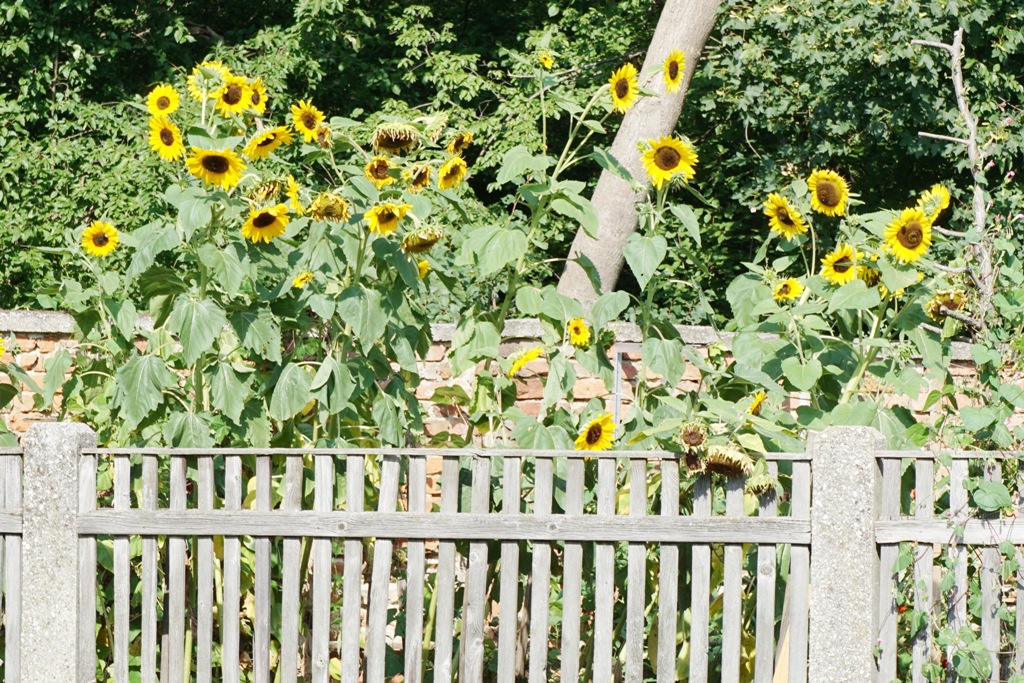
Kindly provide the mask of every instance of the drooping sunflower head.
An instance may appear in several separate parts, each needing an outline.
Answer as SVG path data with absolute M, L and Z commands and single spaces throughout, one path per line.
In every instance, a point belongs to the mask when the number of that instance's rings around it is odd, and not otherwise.
M 798 211 L 791 205 L 786 197 L 776 193 L 770 193 L 764 205 L 764 212 L 770 219 L 770 231 L 779 234 L 787 239 L 792 239 L 798 235 L 806 233 L 808 226 Z
M 666 92 L 671 93 L 677 91 L 681 86 L 685 70 L 685 56 L 682 50 L 674 50 L 669 54 L 664 63 L 663 68 L 663 78 Z
M 920 208 L 909 208 L 903 210 L 900 215 L 887 226 L 884 233 L 885 249 L 892 254 L 901 263 L 917 262 L 926 251 L 932 242 L 932 235 L 931 222 Z
M 119 243 L 119 232 L 112 224 L 102 221 L 94 221 L 82 234 L 81 243 L 85 252 L 91 256 L 98 258 L 105 257 L 114 251 Z
M 637 80 L 638 74 L 636 69 L 631 63 L 627 63 L 611 74 L 609 81 L 613 109 L 620 113 L 624 113 L 634 105 L 639 95 L 639 88 Z
M 373 134 L 371 140 L 374 151 L 380 153 L 400 154 L 411 151 L 420 143 L 420 132 L 415 126 L 406 123 L 396 122 L 387 122 L 378 125 Z
M 917 208 L 921 209 L 928 219 L 930 223 L 934 223 L 943 211 L 949 207 L 951 199 L 950 191 L 943 184 L 935 184 L 933 187 L 923 193 L 919 198 L 917 202 Z
M 585 348 L 589 346 L 591 339 L 591 331 L 584 318 L 574 318 L 567 323 L 567 331 L 571 345 L 577 348 Z
M 537 59 L 543 69 L 547 70 L 551 70 L 554 66 L 554 59 L 552 55 L 546 52 L 543 52 L 538 55 Z
M 684 453 L 691 454 L 702 452 L 706 444 L 708 435 L 706 426 L 702 423 L 693 421 L 689 421 L 682 426 L 679 435 L 679 441 Z
M 607 450 L 611 448 L 614 442 L 614 433 L 616 426 L 610 413 L 606 413 L 590 421 L 581 431 L 574 443 L 576 450 Z
M 175 161 L 184 155 L 185 150 L 179 128 L 165 116 L 153 116 L 149 122 L 150 133 L 149 140 L 150 147 L 159 154 L 165 161 Z
M 206 97 L 210 97 L 222 87 L 231 74 L 229 70 L 220 61 L 210 60 L 197 65 L 187 79 L 187 85 L 189 93 L 194 99 L 201 102 Z
M 396 204 L 388 202 L 372 208 L 364 214 L 364 218 L 367 222 L 370 231 L 381 235 L 388 235 L 396 230 L 399 222 L 413 207 L 408 204 Z
M 750 477 L 745 484 L 745 492 L 759 496 L 775 492 L 779 484 L 778 480 L 774 477 L 768 474 L 762 474 Z
M 474 138 L 473 133 L 469 131 L 457 133 L 448 144 L 446 149 L 449 155 L 457 155 L 461 156 L 470 146 Z
M 438 188 L 443 191 L 457 186 L 464 178 L 467 172 L 467 165 L 464 159 L 458 156 L 453 156 L 446 161 L 439 171 L 438 184 Z
M 255 243 L 263 242 L 268 243 L 283 234 L 289 221 L 287 205 L 282 204 L 251 211 L 248 220 L 244 223 L 241 231 L 243 236 Z
M 729 477 L 748 476 L 753 470 L 754 464 L 751 458 L 744 452 L 734 446 L 712 445 L 707 448 L 707 469 L 712 472 L 722 474 Z
M 304 271 L 295 277 L 292 284 L 293 288 L 302 289 L 314 279 L 314 274 L 309 271 Z
M 932 297 L 925 305 L 925 311 L 929 317 L 936 321 L 943 321 L 947 317 L 947 311 L 957 312 L 962 310 L 966 302 L 966 296 L 964 291 L 959 289 L 944 289 L 936 292 Z
M 401 248 L 408 253 L 423 253 L 428 251 L 439 241 L 443 238 L 444 234 L 442 230 L 437 227 L 432 226 L 419 229 L 403 237 Z
M 300 193 L 301 189 L 298 183 L 292 175 L 289 175 L 287 179 L 286 192 L 288 198 L 290 207 L 295 214 L 301 216 L 305 214 L 305 210 L 302 203 Z
M 291 106 L 291 111 L 294 127 L 298 132 L 302 134 L 306 142 L 312 143 L 316 138 L 316 134 L 317 128 L 325 121 L 325 115 L 310 102 L 301 99 L 298 104 Z
M 317 128 L 315 132 L 316 141 L 319 146 L 324 149 L 333 149 L 333 134 L 329 125 L 325 124 L 321 124 Z
M 811 205 L 814 210 L 827 216 L 841 216 L 845 214 L 849 197 L 848 182 L 832 170 L 814 170 L 807 181 L 811 197 Z
M 264 183 L 256 187 L 249 195 L 247 199 L 248 203 L 254 207 L 258 207 L 270 201 L 275 201 L 281 191 L 282 183 L 276 180 L 272 180 Z
M 431 174 L 431 166 L 424 164 L 419 164 L 403 171 L 402 177 L 408 184 L 407 190 L 412 193 L 417 193 L 421 191 L 429 185 Z
M 294 138 L 293 134 L 288 126 L 279 126 L 263 132 L 252 138 L 243 150 L 243 154 L 253 160 L 264 158 L 268 156 L 280 146 L 291 144 Z
M 392 167 L 387 157 L 383 155 L 374 156 L 364 167 L 364 176 L 376 186 L 378 190 L 384 187 L 395 183 L 396 179 L 389 174 Z
M 215 92 L 215 109 L 225 116 L 235 115 L 239 114 L 251 106 L 251 88 L 246 78 L 242 76 L 229 75 L 225 80 L 223 85 Z
M 747 413 L 754 416 L 759 416 L 765 401 L 766 401 L 766 391 L 762 389 L 753 394 L 750 406 L 747 409 Z
M 778 301 L 792 301 L 801 296 L 804 290 L 803 284 L 795 278 L 791 277 L 781 281 L 776 284 L 773 291 L 774 299 Z
M 422 280 L 426 278 L 426 277 L 432 269 L 428 261 L 424 259 L 419 261 L 417 265 L 418 275 L 418 279 Z
M 518 351 L 508 358 L 511 362 L 508 372 L 506 373 L 509 378 L 513 377 L 525 367 L 530 362 L 539 358 L 544 354 L 544 348 L 539 346 Z
M 245 169 L 245 165 L 241 158 L 231 150 L 214 151 L 194 147 L 186 162 L 189 172 L 209 184 L 227 189 L 234 187 L 240 180 Z
M 652 139 L 647 141 L 647 149 L 642 156 L 643 163 L 653 185 L 659 189 L 677 175 L 682 175 L 687 182 L 693 178 L 698 157 L 692 145 L 687 140 L 663 136 L 656 140 Z
M 863 253 L 856 250 L 849 243 L 842 243 L 822 259 L 822 267 L 821 276 L 833 284 L 841 286 L 850 282 L 856 278 L 858 262 L 862 261 L 864 257 Z
M 249 99 L 248 108 L 261 115 L 265 113 L 267 105 L 267 93 L 266 86 L 262 78 L 257 78 L 249 83 Z
M 160 84 L 153 89 L 147 96 L 146 104 L 149 112 L 152 116 L 167 116 L 173 113 L 179 108 L 180 102 L 180 96 L 175 88 L 166 84 Z
M 319 221 L 338 222 L 346 221 L 350 216 L 350 212 L 348 204 L 342 197 L 332 192 L 323 192 L 316 197 L 309 208 L 309 213 L 314 219 Z
M 857 278 L 865 282 L 868 287 L 872 287 L 879 283 L 881 276 L 880 270 L 867 265 L 858 265 L 856 275 Z

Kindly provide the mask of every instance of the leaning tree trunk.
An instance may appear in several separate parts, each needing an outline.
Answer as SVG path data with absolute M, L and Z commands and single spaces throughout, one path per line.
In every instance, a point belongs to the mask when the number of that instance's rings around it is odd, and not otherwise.
M 641 84 L 651 74 L 657 72 L 672 50 L 683 49 L 686 60 L 686 68 L 682 87 L 674 93 L 665 93 L 662 78 L 651 78 L 647 88 L 658 93 L 659 97 L 644 97 L 626 113 L 610 152 L 639 180 L 645 177 L 637 141 L 671 134 L 678 120 L 688 86 L 706 40 L 714 24 L 720 0 L 667 0 L 660 17 L 640 74 Z M 577 233 L 570 251 L 570 259 L 584 254 L 594 263 L 600 276 L 602 291 L 611 291 L 615 286 L 624 262 L 623 249 L 629 235 L 636 229 L 637 219 L 635 205 L 647 192 L 633 193 L 629 183 L 606 171 L 601 174 L 592 200 L 599 217 L 598 239 L 590 238 L 581 228 Z M 579 300 L 588 308 L 598 295 L 585 271 L 573 261 L 569 261 L 558 285 L 558 292 Z

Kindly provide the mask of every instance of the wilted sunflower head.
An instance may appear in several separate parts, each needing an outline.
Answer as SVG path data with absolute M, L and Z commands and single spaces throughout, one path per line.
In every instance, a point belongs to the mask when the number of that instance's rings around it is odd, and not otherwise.
M 751 403 L 747 410 L 747 413 L 753 416 L 759 416 L 766 398 L 766 390 L 760 390 L 753 394 Z
M 387 157 L 383 155 L 374 156 L 364 167 L 364 176 L 376 186 L 378 190 L 395 183 L 396 179 L 390 176 L 390 170 L 392 167 Z
M 614 442 L 614 433 L 616 426 L 610 413 L 606 413 L 590 421 L 582 430 L 574 442 L 576 450 L 609 450 Z
M 944 289 L 936 292 L 930 300 L 925 305 L 925 310 L 929 317 L 936 321 L 943 321 L 947 316 L 946 311 L 956 312 L 961 310 L 964 306 L 966 302 L 966 296 L 964 290 L 954 289 Z
M 407 190 L 412 193 L 418 193 L 429 185 L 431 174 L 431 169 L 429 165 L 421 164 L 412 167 L 403 171 L 402 177 L 408 184 Z
M 373 134 L 371 140 L 374 151 L 378 153 L 384 152 L 394 154 L 412 151 L 420 143 L 420 133 L 416 127 L 406 123 L 396 122 L 387 122 L 378 125 Z
M 291 144 L 294 137 L 288 126 L 279 126 L 263 132 L 254 137 L 242 151 L 249 158 L 254 160 L 264 158 L 268 156 L 280 146 Z
M 293 288 L 302 289 L 314 279 L 314 274 L 309 271 L 304 271 L 295 277 L 292 284 Z
M 449 155 L 461 155 L 468 149 L 474 138 L 473 133 L 469 131 L 457 133 L 447 146 L 447 151 Z
M 639 90 L 637 79 L 638 73 L 636 69 L 631 63 L 627 63 L 611 74 L 609 81 L 613 109 L 620 113 L 624 113 L 634 105 L 638 98 Z
M 803 234 L 807 231 L 808 227 L 800 213 L 791 205 L 786 197 L 776 193 L 770 193 L 764 205 L 764 212 L 770 219 L 770 231 L 781 235 L 787 239 L 792 239 L 798 235 Z
M 201 102 L 206 97 L 211 96 L 220 89 L 230 76 L 230 71 L 220 61 L 210 60 L 195 66 L 187 81 L 189 94 L 196 100 Z
M 322 149 L 333 149 L 333 135 L 330 126 L 326 124 L 322 124 L 316 128 L 315 134 L 317 143 Z
M 212 185 L 229 189 L 238 183 L 246 166 L 241 159 L 230 149 L 218 151 L 201 149 L 193 146 L 193 151 L 186 161 L 188 169 L 193 175 Z
M 290 209 L 299 216 L 305 215 L 305 210 L 302 203 L 300 193 L 300 186 L 293 176 L 289 174 L 287 181 L 286 193 L 289 199 Z
M 932 235 L 931 222 L 921 208 L 909 208 L 903 210 L 899 217 L 895 218 L 886 228 L 884 233 L 885 249 L 892 254 L 901 263 L 917 262 L 926 251 L 932 242 Z
M 690 421 L 684 424 L 680 430 L 679 439 L 683 452 L 689 454 L 701 452 L 703 451 L 707 441 L 707 430 L 705 425 L 699 422 Z
M 179 108 L 180 102 L 180 98 L 178 93 L 174 87 L 166 84 L 161 84 L 157 86 L 148 94 L 146 102 L 149 113 L 153 116 L 167 116 L 173 113 Z
M 943 211 L 949 207 L 951 199 L 950 191 L 943 184 L 935 184 L 933 187 L 923 193 L 918 199 L 917 206 L 925 215 L 931 223 L 935 222 Z
M 370 231 L 381 235 L 388 235 L 396 230 L 399 222 L 413 207 L 408 204 L 397 204 L 389 202 L 371 208 L 364 214 L 364 218 L 367 222 Z
M 725 475 L 730 477 L 747 476 L 752 472 L 754 464 L 751 458 L 744 452 L 732 445 L 716 445 L 708 446 L 707 453 L 707 467 L 709 471 Z
M 439 171 L 438 184 L 438 188 L 443 191 L 457 186 L 463 179 L 467 172 L 467 164 L 460 156 L 453 156 L 446 161 Z
M 418 274 L 418 278 L 421 280 L 425 279 L 426 277 L 432 269 L 428 261 L 424 260 L 420 260 L 417 265 Z
M 246 200 L 253 206 L 259 206 L 272 200 L 276 200 L 281 191 L 282 185 L 281 181 L 275 180 L 263 183 L 252 190 Z
M 309 208 L 309 213 L 314 219 L 319 221 L 340 222 L 347 220 L 350 215 L 348 204 L 343 198 L 332 192 L 323 192 L 316 197 Z
M 778 486 L 778 480 L 774 477 L 768 474 L 763 474 L 750 477 L 745 484 L 745 491 L 754 495 L 763 495 L 775 492 Z
M 515 376 L 519 372 L 530 362 L 539 358 L 544 354 L 544 348 L 540 346 L 521 350 L 508 357 L 511 362 L 510 368 L 506 374 L 510 378 Z
M 674 50 L 669 54 L 664 63 L 663 68 L 663 78 L 666 92 L 671 93 L 676 91 L 680 88 L 685 71 L 685 57 L 682 50 Z
M 223 85 L 215 92 L 215 108 L 221 113 L 226 116 L 238 114 L 251 106 L 251 90 L 247 79 L 241 76 L 229 75 L 225 80 Z
M 401 246 L 403 250 L 408 253 L 422 253 L 428 251 L 439 241 L 443 238 L 444 234 L 440 228 L 431 226 L 419 229 L 405 236 Z
M 98 258 L 102 258 L 113 252 L 119 244 L 119 234 L 117 230 L 112 224 L 102 221 L 94 221 L 82 234 L 81 243 L 84 250 L 91 256 Z
M 846 180 L 833 171 L 829 170 L 814 170 L 808 180 L 808 187 L 811 194 L 811 205 L 814 210 L 827 216 L 841 216 L 845 214 L 849 196 L 849 192 Z

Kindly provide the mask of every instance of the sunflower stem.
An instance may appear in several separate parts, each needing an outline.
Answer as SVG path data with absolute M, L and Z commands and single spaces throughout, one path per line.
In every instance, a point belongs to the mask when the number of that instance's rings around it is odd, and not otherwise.
M 878 354 L 881 347 L 877 346 L 872 346 L 870 350 L 864 353 L 853 375 L 847 383 L 839 401 L 839 405 L 847 403 L 858 390 L 870 363 L 874 361 Z M 881 316 L 876 316 L 868 338 L 875 338 L 878 333 L 878 329 L 881 323 Z

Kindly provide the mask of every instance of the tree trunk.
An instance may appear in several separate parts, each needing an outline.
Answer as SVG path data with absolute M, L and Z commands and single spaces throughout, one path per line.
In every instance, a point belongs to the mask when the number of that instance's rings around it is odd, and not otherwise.
M 660 17 L 640 74 L 641 84 L 660 69 L 671 50 L 682 49 L 687 61 L 682 87 L 673 94 L 664 93 L 664 83 L 660 77 L 650 78 L 646 89 L 659 93 L 657 97 L 643 97 L 626 113 L 610 151 L 639 181 L 643 181 L 645 174 L 637 145 L 639 141 L 672 134 L 681 112 L 684 97 L 706 40 L 714 24 L 720 0 L 667 0 Z M 637 219 L 635 204 L 646 195 L 646 188 L 640 193 L 633 193 L 629 183 L 604 170 L 600 177 L 592 200 L 599 217 L 598 239 L 591 239 L 581 228 L 577 233 L 570 251 L 570 259 L 584 254 L 594 263 L 601 278 L 602 292 L 614 289 L 624 262 L 623 249 L 629 235 L 636 229 Z M 575 262 L 569 261 L 558 284 L 558 292 L 577 299 L 588 309 L 599 293 L 595 291 L 585 271 Z

